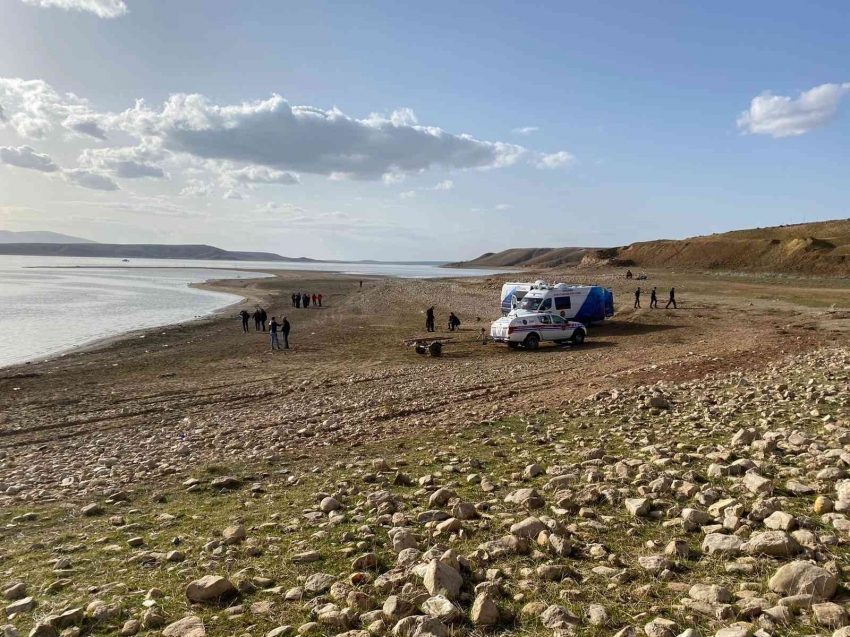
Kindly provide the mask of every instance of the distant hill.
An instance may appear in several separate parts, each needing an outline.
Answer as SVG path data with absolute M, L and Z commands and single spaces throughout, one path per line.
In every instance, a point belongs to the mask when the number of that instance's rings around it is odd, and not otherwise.
M 52 232 L 46 231 L 30 231 L 16 232 L 0 230 L 0 244 L 19 243 L 60 244 L 92 244 L 96 242 L 86 239 Z
M 568 248 L 512 249 L 497 253 L 488 253 L 476 259 L 458 265 L 473 267 L 495 267 L 502 266 L 544 268 L 572 265 L 589 266 L 607 264 L 625 267 L 703 269 L 850 276 L 850 219 L 742 230 L 678 240 L 658 240 L 634 243 L 627 246 L 601 249 L 585 248 Z
M 0 255 L 83 257 L 116 258 L 186 259 L 199 260 L 264 261 L 289 262 L 310 262 L 314 260 L 305 258 L 287 258 L 274 253 L 230 251 L 206 245 L 167 245 L 145 244 L 96 244 L 12 243 L 14 244 L 0 244 Z
M 540 268 L 561 267 L 578 265 L 586 256 L 595 254 L 598 248 L 589 248 L 567 247 L 563 248 L 518 248 L 510 249 L 496 253 L 486 253 L 473 260 L 453 264 L 449 267 L 536 267 Z

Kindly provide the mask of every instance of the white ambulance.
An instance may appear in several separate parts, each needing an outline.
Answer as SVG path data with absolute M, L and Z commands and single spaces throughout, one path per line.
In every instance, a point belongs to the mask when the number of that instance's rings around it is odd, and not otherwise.
M 545 281 L 539 280 L 532 283 L 507 283 L 503 285 L 501 296 L 501 310 L 504 316 L 522 312 L 554 313 L 565 319 L 573 319 L 587 326 L 593 323 L 602 321 L 614 317 L 613 289 L 599 286 L 571 285 L 560 283 L 550 285 Z
M 491 325 L 491 338 L 497 343 L 505 343 L 511 348 L 515 348 L 521 345 L 525 348 L 531 350 L 537 349 L 541 342 L 547 341 L 559 344 L 571 343 L 575 345 L 580 345 L 584 342 L 586 335 L 586 329 L 581 323 L 565 319 L 557 314 L 519 311 L 494 321 Z

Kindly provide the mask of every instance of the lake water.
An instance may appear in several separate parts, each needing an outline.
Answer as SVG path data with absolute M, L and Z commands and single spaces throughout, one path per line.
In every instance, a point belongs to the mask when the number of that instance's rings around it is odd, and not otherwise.
M 267 276 L 249 269 L 280 269 L 419 278 L 486 275 L 495 272 L 487 270 L 448 270 L 429 265 L 389 264 L 332 264 L 134 259 L 127 263 L 112 259 L 0 256 L 0 367 L 36 360 L 75 349 L 98 340 L 136 330 L 183 322 L 207 315 L 241 300 L 239 296 L 191 288 L 189 284 L 213 279 L 252 278 Z

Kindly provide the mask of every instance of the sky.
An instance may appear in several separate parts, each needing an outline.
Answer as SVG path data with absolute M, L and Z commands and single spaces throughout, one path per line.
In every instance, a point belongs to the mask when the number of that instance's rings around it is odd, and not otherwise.
M 635 241 L 685 237 L 743 228 L 848 217 L 850 169 L 850 14 L 842 2 L 611 2 L 601 3 L 481 1 L 417 3 L 233 0 L 0 0 L 0 230 L 51 230 L 108 243 L 204 243 L 226 248 L 330 259 L 457 260 L 512 247 L 625 245 Z

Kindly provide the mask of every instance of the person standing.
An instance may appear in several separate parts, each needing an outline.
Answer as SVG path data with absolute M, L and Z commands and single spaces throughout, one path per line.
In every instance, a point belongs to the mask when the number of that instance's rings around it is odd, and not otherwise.
M 250 315 L 247 311 L 243 309 L 239 314 L 242 324 L 243 332 L 249 332 L 249 327 L 248 323 L 249 321 Z
M 637 288 L 634 295 L 635 296 L 634 307 L 635 309 L 641 308 L 640 301 L 641 288 Z
M 296 294 L 296 308 L 300 309 L 301 305 L 301 293 L 299 292 L 297 293 Z
M 294 292 L 292 295 L 292 306 L 295 307 L 296 305 L 296 295 Z
M 274 316 L 272 316 L 271 321 L 269 327 L 269 331 L 271 343 L 271 347 L 272 351 L 279 350 L 281 349 L 280 344 L 277 333 L 278 325 Z
M 302 295 L 302 302 L 304 309 L 305 309 L 309 308 L 310 302 L 310 296 L 307 292 Z
M 656 288 L 654 287 L 653 286 L 651 293 L 651 299 L 650 306 L 651 310 L 653 308 L 657 309 L 658 305 Z
M 675 310 L 677 307 L 675 297 L 675 287 L 674 287 L 670 289 L 669 295 L 669 299 L 665 309 L 669 309 L 670 305 L 672 304 Z
M 363 282 L 361 279 L 359 282 L 359 287 L 362 291 L 363 284 Z
M 255 324 L 255 331 L 260 331 L 260 321 L 261 315 L 259 307 L 255 310 L 255 311 L 252 316 Z
M 281 327 L 281 334 L 283 335 L 284 343 L 284 349 L 290 349 L 289 344 L 289 335 L 291 326 L 286 316 L 284 316 L 282 320 Z
M 317 307 L 317 295 L 314 293 L 312 296 L 312 305 L 315 307 L 313 308 Z
M 260 308 L 260 322 L 261 320 L 262 331 L 266 331 L 266 324 L 268 316 L 266 312 L 263 308 Z
M 432 306 L 426 310 L 426 332 L 435 332 L 435 326 L 434 307 Z
M 323 296 L 320 292 L 317 296 L 318 302 L 318 307 L 322 307 L 322 302 Z

